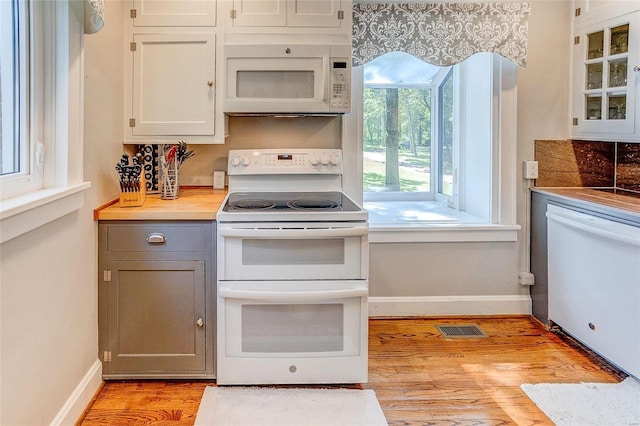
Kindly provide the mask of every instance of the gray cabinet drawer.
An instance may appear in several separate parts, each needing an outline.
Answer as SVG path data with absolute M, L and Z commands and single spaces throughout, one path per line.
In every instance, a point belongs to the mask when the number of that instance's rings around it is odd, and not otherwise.
M 111 252 L 208 252 L 213 247 L 208 247 L 211 243 L 211 227 L 204 223 L 151 223 L 145 224 L 138 223 L 134 224 L 107 224 L 104 229 L 105 233 L 106 251 Z

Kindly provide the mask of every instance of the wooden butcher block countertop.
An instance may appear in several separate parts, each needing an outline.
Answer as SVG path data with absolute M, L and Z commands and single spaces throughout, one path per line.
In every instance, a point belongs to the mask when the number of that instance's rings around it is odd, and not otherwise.
M 640 198 L 589 188 L 563 188 L 537 187 L 532 189 L 533 191 L 543 193 L 581 202 L 586 203 L 594 207 L 597 207 L 624 214 L 630 215 L 640 219 Z
M 214 189 L 210 186 L 207 187 L 181 187 L 178 198 L 174 200 L 160 200 L 160 194 L 148 194 L 143 205 L 139 207 L 120 207 L 118 199 L 111 202 L 94 210 L 94 220 L 215 220 L 217 211 L 222 203 L 227 191 L 220 189 Z

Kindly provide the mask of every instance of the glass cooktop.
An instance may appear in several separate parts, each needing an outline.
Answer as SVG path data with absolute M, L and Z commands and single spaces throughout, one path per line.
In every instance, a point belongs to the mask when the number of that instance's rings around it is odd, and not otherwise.
M 310 211 L 316 212 L 327 211 L 333 211 L 356 212 L 362 209 L 344 194 L 340 192 L 234 192 L 229 194 L 228 200 L 222 210 L 226 212 L 246 212 L 275 211 L 282 212 L 293 211 L 297 212 Z

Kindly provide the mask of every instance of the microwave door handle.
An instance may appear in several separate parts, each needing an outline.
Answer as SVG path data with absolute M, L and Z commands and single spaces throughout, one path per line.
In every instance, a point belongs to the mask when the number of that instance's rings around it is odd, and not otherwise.
M 300 302 L 314 300 L 318 300 L 339 299 L 357 297 L 363 297 L 368 295 L 368 288 L 359 288 L 339 290 L 311 291 L 262 291 L 240 290 L 222 288 L 218 290 L 218 296 L 222 298 L 227 298 L 253 300 L 280 302 Z
M 326 238 L 363 236 L 368 233 L 368 227 L 358 227 L 354 228 L 342 228 L 320 229 L 253 229 L 231 228 L 218 228 L 218 235 L 225 237 L 248 238 L 291 239 Z

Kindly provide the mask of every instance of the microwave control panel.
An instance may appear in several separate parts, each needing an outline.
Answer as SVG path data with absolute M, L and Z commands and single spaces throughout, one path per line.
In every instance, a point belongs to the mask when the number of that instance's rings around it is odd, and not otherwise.
M 331 92 L 330 107 L 332 112 L 350 111 L 350 105 L 351 101 L 350 96 L 350 83 L 351 79 L 350 72 L 350 65 L 348 62 L 347 58 L 341 59 L 331 58 Z

